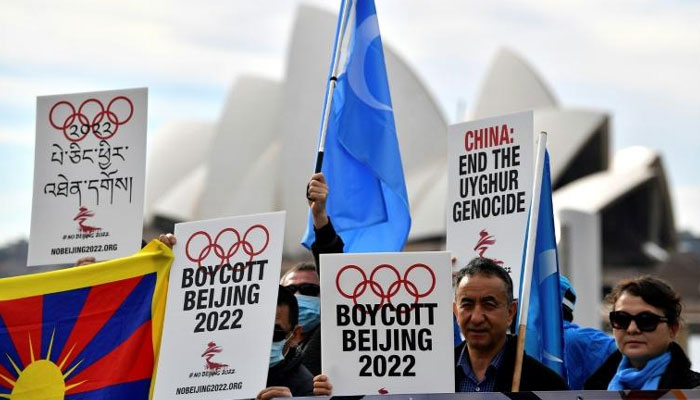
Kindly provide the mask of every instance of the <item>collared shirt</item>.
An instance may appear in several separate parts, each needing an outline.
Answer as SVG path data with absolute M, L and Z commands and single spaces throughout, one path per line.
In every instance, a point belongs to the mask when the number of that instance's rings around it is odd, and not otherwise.
M 501 364 L 505 350 L 504 345 L 491 361 L 486 371 L 484 378 L 479 382 L 472 369 L 467 349 L 467 345 L 465 344 L 459 357 L 457 364 L 458 369 L 457 384 L 458 392 L 492 392 L 494 389 L 497 372 Z

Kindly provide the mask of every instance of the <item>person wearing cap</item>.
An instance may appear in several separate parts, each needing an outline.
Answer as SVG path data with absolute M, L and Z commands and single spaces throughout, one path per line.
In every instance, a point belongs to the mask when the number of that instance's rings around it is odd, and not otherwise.
M 565 364 L 569 387 L 573 390 L 583 389 L 585 381 L 599 368 L 608 357 L 617 350 L 614 338 L 597 329 L 581 327 L 572 322 L 576 299 L 576 294 L 570 282 L 564 275 L 560 275 L 560 288 L 562 300 L 562 306 Z

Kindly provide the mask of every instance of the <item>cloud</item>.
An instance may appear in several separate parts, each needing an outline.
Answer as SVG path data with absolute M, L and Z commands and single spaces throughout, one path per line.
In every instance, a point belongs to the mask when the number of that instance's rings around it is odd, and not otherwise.
M 4 146 L 9 145 L 25 149 L 33 152 L 35 137 L 33 133 L 33 127 L 23 127 L 6 129 L 4 126 L 0 130 L 0 146 Z
M 232 74 L 248 71 L 274 76 L 281 76 L 284 44 L 278 21 L 261 11 L 256 19 L 249 15 L 235 15 L 228 22 L 225 18 L 239 8 L 228 2 L 214 2 L 214 9 L 190 2 L 92 2 L 69 0 L 61 3 L 43 1 L 5 2 L 0 20 L 0 36 L 13 39 L 0 41 L 0 49 L 4 63 L 20 65 L 31 70 L 51 69 L 80 71 L 84 74 L 96 76 L 106 73 L 138 74 L 142 76 L 175 79 L 192 82 L 227 82 Z M 217 29 L 220 40 L 213 40 Z M 241 38 L 235 41 L 226 38 Z

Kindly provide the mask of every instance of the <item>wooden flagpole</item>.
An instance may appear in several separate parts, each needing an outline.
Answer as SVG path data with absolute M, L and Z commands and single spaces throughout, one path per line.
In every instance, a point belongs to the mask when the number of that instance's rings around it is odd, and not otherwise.
M 538 221 L 543 171 L 547 137 L 547 132 L 540 132 L 538 142 L 537 153 L 535 167 L 535 174 L 533 182 L 533 192 L 531 206 L 529 212 L 529 221 L 527 237 L 527 243 L 523 276 L 520 277 L 523 289 L 519 301 L 519 322 L 517 338 L 517 350 L 511 392 L 519 392 L 521 378 L 529 307 L 529 302 L 533 268 L 534 262 L 534 254 Z

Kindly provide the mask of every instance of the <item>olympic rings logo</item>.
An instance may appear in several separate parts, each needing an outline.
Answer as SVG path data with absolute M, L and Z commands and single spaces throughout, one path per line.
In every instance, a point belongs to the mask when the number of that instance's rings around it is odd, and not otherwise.
M 345 298 L 353 300 L 353 304 L 358 304 L 356 300 L 366 292 L 368 287 L 373 294 L 380 300 L 380 306 L 386 302 L 391 304 L 392 300 L 399 292 L 402 285 L 408 295 L 413 298 L 413 304 L 417 304 L 421 298 L 424 298 L 432 293 L 436 284 L 436 279 L 434 271 L 428 266 L 422 263 L 416 263 L 407 268 L 402 277 L 395 266 L 387 264 L 382 264 L 374 268 L 368 278 L 364 270 L 356 265 L 346 265 L 338 271 L 335 282 L 339 294 Z M 428 271 L 430 284 L 426 290 L 420 292 L 416 283 L 408 277 L 413 273 L 417 273 L 418 269 Z M 342 289 L 341 277 L 345 276 L 345 286 L 347 286 L 347 282 L 351 277 L 344 274 L 355 274 L 356 279 L 351 282 L 357 282 L 351 290 Z M 379 279 L 379 274 L 383 271 L 387 271 L 390 279 Z
M 218 258 L 219 262 L 217 266 L 230 264 L 231 258 L 241 250 L 249 257 L 248 261 L 252 261 L 254 257 L 262 253 L 267 247 L 269 243 L 269 231 L 264 225 L 256 224 L 247 229 L 242 237 L 236 229 L 230 227 L 222 230 L 217 234 L 213 241 L 210 234 L 204 231 L 200 231 L 196 232 L 189 237 L 185 246 L 185 254 L 190 261 L 197 263 L 199 267 L 205 266 L 202 264 L 209 257 L 211 253 Z M 264 240 L 254 240 L 254 242 L 263 242 L 257 251 L 248 236 L 258 231 L 261 232 Z M 200 236 L 204 238 L 205 242 L 203 246 L 198 246 L 192 243 L 194 239 Z
M 67 100 L 60 101 L 53 105 L 49 113 L 49 123 L 56 129 L 63 132 L 64 137 L 71 142 L 78 142 L 82 140 L 91 132 L 99 139 L 108 140 L 116 134 L 120 126 L 125 124 L 133 117 L 134 107 L 132 101 L 124 96 L 117 96 L 110 101 L 106 108 L 100 100 L 93 98 L 83 101 L 76 111 L 75 106 Z

